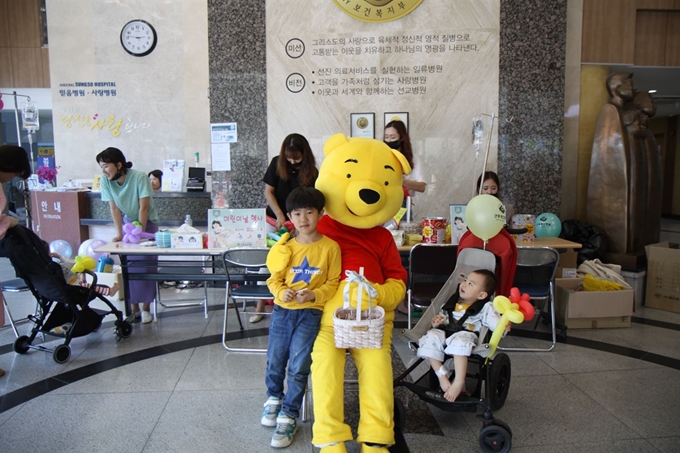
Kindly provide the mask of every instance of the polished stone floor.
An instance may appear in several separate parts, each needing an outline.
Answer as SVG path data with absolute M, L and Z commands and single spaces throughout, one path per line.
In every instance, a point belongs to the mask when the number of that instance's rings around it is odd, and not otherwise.
M 145 325 L 136 322 L 132 336 L 117 343 L 110 324 L 91 334 L 73 340 L 71 360 L 61 365 L 54 362 L 50 353 L 32 350 L 22 356 L 13 352 L 14 333 L 7 327 L 0 329 L 0 366 L 7 374 L 0 378 L 0 453 L 117 452 L 270 452 L 271 429 L 258 425 L 265 396 L 264 374 L 266 358 L 263 354 L 243 354 L 227 351 L 222 343 L 224 313 L 222 290 L 210 289 L 210 308 L 207 320 L 199 308 L 161 309 L 159 321 Z M 494 413 L 513 429 L 513 451 L 530 453 L 563 452 L 678 452 L 680 435 L 680 315 L 642 307 L 635 315 L 631 329 L 569 330 L 567 340 L 548 353 L 512 352 L 512 384 L 506 405 Z M 420 421 L 407 418 L 402 452 L 476 452 L 481 424 L 472 413 L 447 413 L 428 406 L 429 415 Z M 230 309 L 228 347 L 260 348 L 266 346 L 266 321 L 246 326 L 246 335 L 241 335 Z M 545 347 L 547 335 L 544 327 L 541 333 L 516 330 L 502 342 L 504 346 Z M 7 295 L 15 319 L 30 313 L 33 303 L 27 293 Z M 312 452 L 310 422 L 303 422 L 289 452 Z M 394 349 L 406 367 L 414 358 L 404 339 L 395 330 Z M 201 294 L 197 289 L 177 293 L 174 289 L 164 289 L 164 300 Z M 0 280 L 13 276 L 8 264 L 0 259 Z M 359 447 L 352 443 L 347 450 L 357 452 Z M 48 338 L 47 346 L 59 343 Z M 26 333 L 28 323 L 19 328 Z

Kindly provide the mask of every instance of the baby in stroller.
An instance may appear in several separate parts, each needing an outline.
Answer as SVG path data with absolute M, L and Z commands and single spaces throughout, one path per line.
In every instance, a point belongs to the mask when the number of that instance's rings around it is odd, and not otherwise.
M 428 359 L 429 363 L 438 379 L 446 400 L 452 402 L 464 391 L 468 360 L 473 348 L 477 347 L 479 330 L 483 326 L 493 331 L 500 320 L 500 315 L 495 312 L 489 298 L 494 294 L 496 286 L 496 275 L 488 269 L 477 269 L 468 274 L 460 285 L 457 293 L 445 303 L 440 312 L 434 316 L 431 322 L 432 328 L 419 339 L 418 357 Z M 453 383 L 449 379 L 449 371 L 444 365 L 445 355 L 453 356 L 455 377 Z
M 20 225 L 9 230 L 0 245 L 0 256 L 8 257 L 18 277 L 23 279 L 38 303 L 38 309 L 36 313 L 27 317 L 35 324 L 29 335 L 20 335 L 14 343 L 14 352 L 25 355 L 31 348 L 52 353 L 56 363 L 65 363 L 70 357 L 70 343 L 73 338 L 83 336 L 99 329 L 105 316 L 115 315 L 114 332 L 116 340 L 129 337 L 132 331 L 132 325 L 123 318 L 123 314 L 111 302 L 96 291 L 96 275 L 89 271 L 85 271 L 94 279 L 91 288 L 67 284 L 62 267 L 51 259 L 48 245 L 32 231 Z M 51 349 L 44 346 L 32 344 L 39 332 L 64 338 L 64 342 Z M 105 305 L 103 309 L 90 307 L 90 303 L 96 299 L 100 300 Z M 68 325 L 67 330 L 54 328 Z
M 77 284 L 83 287 L 89 288 L 92 286 L 87 281 L 84 271 L 81 273 L 74 271 L 75 260 L 68 259 L 57 253 L 50 253 L 51 257 L 56 258 L 58 263 L 61 267 L 65 280 L 68 285 L 75 285 Z M 120 284 L 116 282 L 111 286 L 103 285 L 99 284 L 95 285 L 94 290 L 101 295 L 108 297 L 112 297 L 116 295 L 120 289 Z
M 460 249 L 455 269 L 413 329 L 402 331 L 412 349 L 417 348 L 418 358 L 401 374 L 394 379 L 394 388 L 405 387 L 424 401 L 448 412 L 476 412 L 480 407 L 483 413 L 477 416 L 483 424 L 478 440 L 483 452 L 506 452 L 510 450 L 512 439 L 511 429 L 506 423 L 494 417 L 492 411 L 502 408 L 508 394 L 511 378 L 511 363 L 506 353 L 495 353 L 498 337 L 493 335 L 487 344 L 485 340 L 491 326 L 496 330 L 502 328 L 502 323 L 492 304 L 487 302 L 496 287 L 502 288 L 507 274 L 514 275 L 514 263 L 497 279 L 493 271 L 497 268 L 497 257 L 491 252 L 474 248 Z M 455 375 L 452 382 L 448 379 L 449 369 L 441 364 L 452 349 Z M 405 418 L 402 413 L 404 405 L 395 400 L 396 418 L 402 425 Z M 431 364 L 425 373 L 420 373 L 417 369 L 426 358 Z M 468 385 L 474 385 L 466 396 L 461 393 L 465 387 L 466 378 Z M 448 321 L 449 334 L 433 326 L 443 326 Z M 466 310 L 458 303 L 471 304 Z M 479 335 L 464 330 L 479 331 Z M 445 316 L 440 315 L 443 308 Z M 432 352 L 420 351 L 421 348 Z M 460 349 L 455 343 L 461 343 Z

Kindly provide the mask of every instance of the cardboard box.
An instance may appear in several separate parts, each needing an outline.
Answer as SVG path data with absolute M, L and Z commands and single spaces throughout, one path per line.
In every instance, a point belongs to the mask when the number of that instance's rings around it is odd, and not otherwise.
M 645 306 L 675 312 L 680 313 L 680 251 L 678 244 L 667 242 L 652 244 L 645 247 L 647 255 L 648 266 L 647 269 L 647 285 L 645 301 Z
M 617 291 L 577 291 L 583 279 L 576 278 L 574 279 L 556 279 L 556 318 L 570 329 L 597 328 L 609 328 L 630 327 L 634 303 L 634 293 L 632 289 Z
M 172 233 L 171 236 L 171 248 L 192 249 L 203 249 L 203 240 L 202 233 Z
M 576 278 L 577 262 L 578 252 L 571 250 L 560 252 L 559 258 L 558 265 L 556 272 L 556 278 Z

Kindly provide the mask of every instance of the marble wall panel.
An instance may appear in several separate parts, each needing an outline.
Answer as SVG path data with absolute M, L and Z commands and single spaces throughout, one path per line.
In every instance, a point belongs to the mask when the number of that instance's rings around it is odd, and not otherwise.
M 162 167 L 163 159 L 186 159 L 187 167 L 193 165 L 195 152 L 199 151 L 203 163 L 209 165 L 208 87 L 207 12 L 206 0 L 159 0 L 104 2 L 93 0 L 48 0 L 46 4 L 50 50 L 50 75 L 52 87 L 55 149 L 60 181 L 76 178 L 89 178 L 100 170 L 95 158 L 97 153 L 109 146 L 119 147 L 138 170 L 147 171 Z M 132 19 L 142 19 L 152 23 L 158 35 L 158 44 L 152 53 L 144 57 L 134 57 L 125 52 L 120 43 L 120 33 L 123 26 Z M 74 87 L 77 82 L 95 83 L 104 82 L 115 83 L 115 87 Z M 105 91 L 93 94 L 97 88 Z
M 288 130 L 281 119 L 289 116 L 295 121 L 296 129 L 308 135 L 313 148 L 319 155 L 324 140 L 334 132 L 349 132 L 349 112 L 375 112 L 377 139 L 381 136 L 383 111 L 413 111 L 414 125 L 412 131 L 417 156 L 432 170 L 427 172 L 428 192 L 415 199 L 416 215 L 446 215 L 445 205 L 451 202 L 464 202 L 472 196 L 472 182 L 481 171 L 481 163 L 475 165 L 474 152 L 469 143 L 469 126 L 472 115 L 477 112 L 498 113 L 500 119 L 491 140 L 488 168 L 500 171 L 505 197 L 519 209 L 529 213 L 560 212 L 562 134 L 564 107 L 564 64 L 566 40 L 566 0 L 551 0 L 548 4 L 534 0 L 491 2 L 451 2 L 427 0 L 405 19 L 385 25 L 385 30 L 399 31 L 408 19 L 412 30 L 430 30 L 439 16 L 449 17 L 448 29 L 473 26 L 498 31 L 487 36 L 498 41 L 499 56 L 489 58 L 496 67 L 488 68 L 477 65 L 460 65 L 456 68 L 462 81 L 440 84 L 442 91 L 455 92 L 460 102 L 451 103 L 442 98 L 431 104 L 413 103 L 403 107 L 382 106 L 370 100 L 354 100 L 350 103 L 337 102 L 321 107 L 320 131 L 308 129 L 309 117 L 304 108 L 289 109 L 285 115 L 267 113 L 268 97 L 278 96 L 267 88 L 266 47 L 272 43 L 281 44 L 282 37 L 267 36 L 267 15 L 276 20 L 271 29 L 283 33 L 282 23 L 291 29 L 317 30 L 325 36 L 348 28 L 366 33 L 366 24 L 354 23 L 329 8 L 316 4 L 312 18 L 301 24 L 296 16 L 306 14 L 304 2 L 284 2 L 290 12 L 276 13 L 276 1 L 245 1 L 209 0 L 211 121 L 239 121 L 239 143 L 232 148 L 234 170 L 218 176 L 218 189 L 224 189 L 223 202 L 232 207 L 264 206 L 261 178 L 268 162 Z M 481 75 L 497 74 L 497 86 L 487 86 L 490 96 L 480 103 L 478 92 Z M 448 130 L 459 124 L 460 131 L 443 133 L 439 120 L 445 116 Z
M 267 155 L 266 64 L 265 45 L 266 25 L 265 0 L 208 0 L 209 51 L 210 57 L 210 122 L 236 122 L 238 129 L 238 143 L 231 143 L 231 171 L 213 172 L 212 179 L 213 207 L 248 208 L 266 206 L 262 181 L 268 162 Z
M 566 40 L 567 0 L 501 1 L 499 129 L 498 170 L 502 185 L 503 199 L 514 204 L 516 213 L 538 214 L 544 212 L 560 213 L 561 192 Z
M 481 173 L 483 152 L 477 162 L 471 142 L 471 118 L 478 113 L 496 114 L 498 99 L 499 0 L 427 0 L 402 19 L 385 23 L 370 23 L 354 19 L 344 13 L 331 1 L 315 3 L 313 8 L 307 0 L 271 1 L 267 2 L 267 89 L 269 157 L 278 153 L 281 140 L 291 132 L 301 133 L 308 138 L 319 164 L 323 159 L 323 142 L 338 131 L 350 135 L 350 113 L 375 113 L 375 137 L 382 140 L 385 112 L 409 112 L 409 132 L 422 177 L 428 186 L 425 193 L 417 194 L 414 200 L 414 217 L 433 216 L 448 216 L 450 203 L 466 203 L 472 195 L 475 174 Z M 305 87 L 299 92 L 286 84 L 294 73 L 305 79 Z M 304 44 L 304 52 L 290 52 L 287 46 L 292 41 Z M 489 165 L 496 165 L 495 136 L 490 150 Z

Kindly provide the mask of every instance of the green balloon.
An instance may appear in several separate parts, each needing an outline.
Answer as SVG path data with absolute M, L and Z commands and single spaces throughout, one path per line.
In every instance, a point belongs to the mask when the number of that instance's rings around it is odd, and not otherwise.
M 465 221 L 470 231 L 479 238 L 486 241 L 497 235 L 506 223 L 505 209 L 503 203 L 497 198 L 491 195 L 483 194 L 475 197 L 468 203 L 465 213 Z

